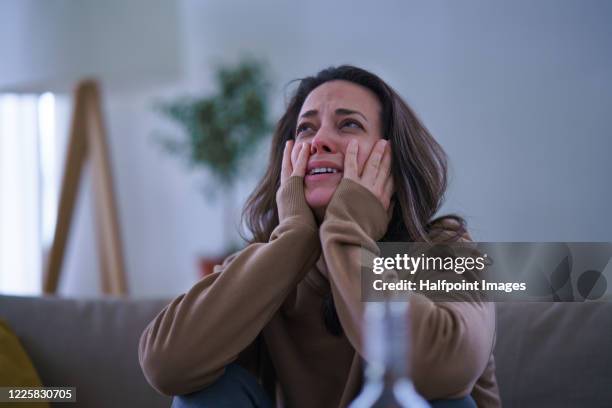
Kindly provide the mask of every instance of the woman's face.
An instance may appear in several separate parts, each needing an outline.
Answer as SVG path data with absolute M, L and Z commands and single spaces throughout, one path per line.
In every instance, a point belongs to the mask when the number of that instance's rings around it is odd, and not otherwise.
M 381 105 L 376 95 L 369 89 L 348 81 L 336 80 L 324 83 L 313 90 L 307 97 L 300 111 L 296 125 L 295 144 L 305 142 L 310 143 L 310 156 L 305 178 L 305 197 L 308 204 L 319 216 L 323 214 L 343 176 L 344 157 L 349 141 L 354 138 L 358 143 L 358 161 L 360 173 L 376 141 L 382 138 L 381 129 Z M 292 155 L 292 163 L 297 159 L 296 148 Z

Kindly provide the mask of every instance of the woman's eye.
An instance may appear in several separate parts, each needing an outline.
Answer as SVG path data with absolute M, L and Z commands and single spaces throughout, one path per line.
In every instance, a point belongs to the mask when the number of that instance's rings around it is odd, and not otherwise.
M 297 127 L 296 132 L 296 136 L 298 136 L 306 134 L 307 132 L 312 130 L 312 126 L 309 124 L 301 124 Z
M 344 122 L 341 126 L 342 128 L 349 127 L 347 128 L 359 129 L 363 129 L 363 128 L 359 122 L 352 120 L 351 120 Z

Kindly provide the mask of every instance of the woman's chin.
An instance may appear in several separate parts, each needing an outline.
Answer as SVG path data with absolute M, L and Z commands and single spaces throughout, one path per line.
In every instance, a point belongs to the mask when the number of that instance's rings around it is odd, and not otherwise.
M 325 209 L 329 203 L 335 191 L 335 188 L 316 188 L 311 190 L 307 188 L 305 192 L 305 196 L 307 204 L 315 211 Z

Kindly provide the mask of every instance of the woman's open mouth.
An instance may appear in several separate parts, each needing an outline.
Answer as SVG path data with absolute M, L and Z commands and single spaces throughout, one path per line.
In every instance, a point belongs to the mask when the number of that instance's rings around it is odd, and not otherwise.
M 306 181 L 311 181 L 313 182 L 318 181 L 322 181 L 338 177 L 342 177 L 342 170 L 336 168 L 330 167 L 311 167 L 308 171 L 305 177 Z

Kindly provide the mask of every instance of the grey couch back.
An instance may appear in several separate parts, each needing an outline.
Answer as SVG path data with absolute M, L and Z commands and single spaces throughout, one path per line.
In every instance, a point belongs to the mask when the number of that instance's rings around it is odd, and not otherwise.
M 169 407 L 171 400 L 156 393 L 146 382 L 139 367 L 137 352 L 137 344 L 141 331 L 165 305 L 168 300 L 83 300 L 0 296 L 0 318 L 7 320 L 26 348 L 46 385 L 77 386 L 77 404 L 65 404 L 66 407 Z M 579 304 L 521 303 L 497 304 L 497 341 L 495 351 L 497 366 L 497 375 L 504 407 L 612 407 L 612 302 Z

